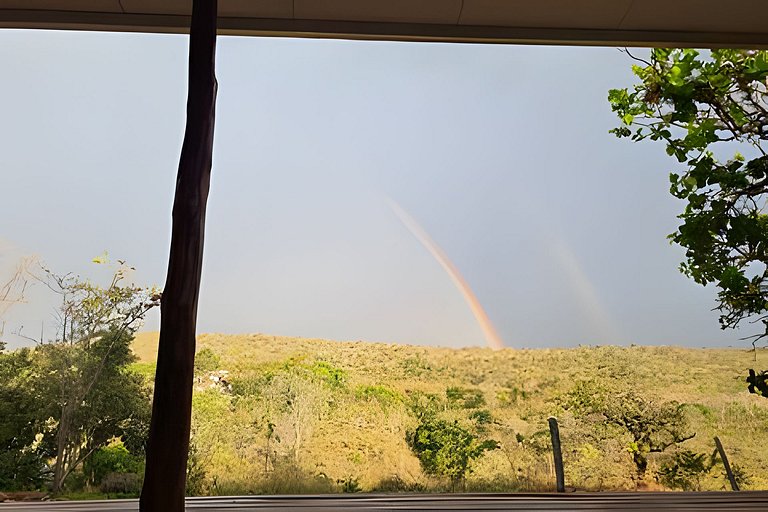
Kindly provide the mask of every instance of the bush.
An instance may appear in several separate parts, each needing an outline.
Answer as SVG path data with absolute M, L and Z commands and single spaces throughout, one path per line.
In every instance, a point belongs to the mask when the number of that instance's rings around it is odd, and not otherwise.
M 106 494 L 139 495 L 141 487 L 141 477 L 135 473 L 109 473 L 103 478 L 99 487 L 100 491 Z
M 483 393 L 480 389 L 474 389 L 455 387 L 448 387 L 446 390 L 446 397 L 449 404 L 453 407 L 460 407 L 466 409 L 477 409 L 485 406 L 486 402 Z
M 426 419 L 414 431 L 407 434 L 406 439 L 409 445 L 418 458 L 425 473 L 433 475 L 450 477 L 453 490 L 457 484 L 464 479 L 467 473 L 471 471 L 470 465 L 472 461 L 480 457 L 486 451 L 496 449 L 500 446 L 496 441 L 491 440 L 479 441 L 475 435 L 460 426 L 457 422 L 451 423 L 441 420 Z
M 675 489 L 680 489 L 684 491 L 701 491 L 701 480 L 710 470 L 712 466 L 707 460 L 706 454 L 698 454 L 688 450 L 684 450 L 674 454 L 672 458 L 663 464 L 659 471 L 658 476 L 660 482 L 667 487 Z
M 317 378 L 332 388 L 336 388 L 343 387 L 346 383 L 347 378 L 346 373 L 342 369 L 334 367 L 331 364 L 324 361 L 317 361 L 311 368 L 311 373 Z
M 371 385 L 367 386 L 361 386 L 356 389 L 356 397 L 361 400 L 378 402 L 383 407 L 387 407 L 403 400 L 402 396 L 394 390 L 382 385 Z
M 362 487 L 360 486 L 358 478 L 352 477 L 351 476 L 345 479 L 338 480 L 337 483 L 341 485 L 341 489 L 343 493 L 357 493 L 362 491 Z
M 259 494 L 277 495 L 284 494 L 323 494 L 337 492 L 337 489 L 333 481 L 323 474 L 313 475 L 292 462 L 287 461 L 276 465 L 275 471 L 270 473 L 257 484 Z
M 88 477 L 89 482 L 93 485 L 99 486 L 108 474 L 113 474 L 132 473 L 139 474 L 143 474 L 144 462 L 142 458 L 131 454 L 121 441 L 117 441 L 110 445 L 95 451 L 92 456 L 88 459 L 84 465 L 84 472 Z
M 373 492 L 396 493 L 406 492 L 407 493 L 422 493 L 426 491 L 425 486 L 417 482 L 407 483 L 399 475 L 395 474 L 383 479 L 373 486 L 372 490 Z
M 198 352 L 195 357 L 194 369 L 196 374 L 212 372 L 220 369 L 221 363 L 220 357 L 215 352 L 208 348 L 204 348 Z

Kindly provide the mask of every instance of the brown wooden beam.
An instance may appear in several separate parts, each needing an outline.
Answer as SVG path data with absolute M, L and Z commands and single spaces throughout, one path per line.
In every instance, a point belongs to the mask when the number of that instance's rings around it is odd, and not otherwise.
M 194 0 L 190 34 L 187 115 L 185 133 L 177 176 L 173 213 L 171 242 L 167 278 L 161 301 L 161 323 L 151 422 L 148 443 L 145 477 L 140 500 L 140 510 L 144 512 L 183 512 L 184 506 L 186 471 L 190 433 L 198 300 L 203 257 L 205 217 L 211 170 L 217 84 L 215 74 L 217 0 Z

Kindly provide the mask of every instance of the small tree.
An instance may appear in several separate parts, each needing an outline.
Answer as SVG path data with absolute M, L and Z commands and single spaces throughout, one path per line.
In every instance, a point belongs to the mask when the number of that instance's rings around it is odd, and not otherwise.
M 127 365 L 135 360 L 130 348 L 130 344 L 146 313 L 159 302 L 157 290 L 123 284 L 129 269 L 121 264 L 115 272 L 109 285 L 104 288 L 71 275 L 59 276 L 46 270 L 43 280 L 48 287 L 60 295 L 62 300 L 58 311 L 59 331 L 54 339 L 39 346 L 34 353 L 38 384 L 47 405 L 50 428 L 45 433 L 45 443 L 55 460 L 52 487 L 54 492 L 60 492 L 67 476 L 93 452 L 109 443 L 112 438 L 120 435 L 132 450 L 143 450 L 143 434 L 149 419 L 149 396 L 141 376 L 126 370 Z
M 671 458 L 662 465 L 659 471 L 659 481 L 667 487 L 675 489 L 680 489 L 684 491 L 701 491 L 701 479 L 709 473 L 713 466 L 712 460 L 705 454 L 701 454 L 695 453 L 689 450 L 683 450 L 674 454 Z
M 451 423 L 430 418 L 422 420 L 419 426 L 412 432 L 407 433 L 406 439 L 410 447 L 419 459 L 422 467 L 427 474 L 448 477 L 451 481 L 452 489 L 455 490 L 457 484 L 463 481 L 471 469 L 471 463 L 487 451 L 499 448 L 499 444 L 493 440 L 480 440 L 468 430 L 463 428 L 456 422 Z
M 645 478 L 650 453 L 661 453 L 668 449 L 694 437 L 696 433 L 688 431 L 688 423 L 682 406 L 675 402 L 660 402 L 646 398 L 632 391 L 616 392 L 592 382 L 582 382 L 567 394 L 562 404 L 565 409 L 570 410 L 578 417 L 591 417 L 593 423 L 602 429 L 607 425 L 627 434 L 630 440 L 626 450 L 631 454 L 637 479 L 641 481 Z

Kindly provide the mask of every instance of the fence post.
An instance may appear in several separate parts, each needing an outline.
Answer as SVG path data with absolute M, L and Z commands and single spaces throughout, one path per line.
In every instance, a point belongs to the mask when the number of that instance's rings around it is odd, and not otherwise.
M 728 478 L 733 491 L 738 491 L 740 490 L 733 473 L 727 457 L 719 437 L 715 436 L 714 439 L 716 446 L 717 450 L 722 461 Z
M 556 417 L 549 417 L 548 420 L 552 443 L 556 476 L 556 484 L 557 492 L 561 493 L 565 492 L 564 471 L 560 439 L 558 423 Z

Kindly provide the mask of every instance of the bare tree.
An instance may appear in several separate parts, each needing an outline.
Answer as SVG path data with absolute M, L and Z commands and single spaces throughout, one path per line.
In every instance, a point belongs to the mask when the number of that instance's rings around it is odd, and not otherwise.
M 23 258 L 17 265 L 12 275 L 4 284 L 0 285 L 0 350 L 4 349 L 4 344 L 2 340 L 6 323 L 6 316 L 9 310 L 15 305 L 24 302 L 26 292 L 28 283 L 29 269 L 35 258 Z

